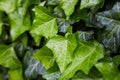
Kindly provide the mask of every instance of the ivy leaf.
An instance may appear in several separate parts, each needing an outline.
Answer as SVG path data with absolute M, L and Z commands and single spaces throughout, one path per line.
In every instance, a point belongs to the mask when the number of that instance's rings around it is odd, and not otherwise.
M 22 68 L 20 68 L 13 70 L 9 70 L 8 75 L 9 73 L 9 80 L 25 80 L 23 79 Z M 18 75 L 19 75 L 19 76 L 18 77 Z
M 36 41 L 37 41 L 36 38 L 36 36 L 43 36 L 47 38 L 50 38 L 56 35 L 58 31 L 57 22 L 56 24 L 56 19 L 53 17 L 51 15 L 47 8 L 40 6 L 36 6 L 35 9 L 35 18 L 33 22 L 32 28 L 31 28 L 30 32 L 33 36 Z
M 7 13 L 13 12 L 16 8 L 16 5 L 17 1 L 15 0 L 0 0 L 0 9 L 1 11 L 5 11 Z
M 16 55 L 14 50 L 12 46 L 2 45 L 0 45 L 0 65 L 1 65 L 7 68 L 14 69 L 21 67 L 21 64 Z
M 0 10 L 0 36 L 2 33 L 2 25 L 3 27 L 2 18 L 2 14 L 3 14 Z
M 115 80 L 113 79 L 117 80 L 119 80 L 114 78 L 119 74 L 119 71 L 117 67 L 111 62 L 112 63 L 106 62 L 101 62 L 99 63 L 98 63 L 95 65 L 100 72 L 102 73 L 104 80 Z
M 39 60 L 43 65 L 46 69 L 48 69 L 53 66 L 55 59 L 54 58 L 51 50 L 45 46 L 39 50 L 34 54 L 33 58 Z
M 102 0 L 81 0 L 80 9 L 87 8 L 91 8 L 89 7 L 94 6 L 104 1 Z
M 119 37 L 120 33 L 120 20 L 119 22 L 120 16 L 120 3 L 116 3 L 112 9 L 112 10 L 101 12 L 97 14 L 96 13 L 96 17 L 97 21 L 96 26 L 98 22 L 100 24 L 102 28 L 105 28 L 98 34 L 102 34 L 101 35 L 99 40 L 102 40 L 102 42 L 105 46 L 106 48 L 111 50 L 111 51 L 116 53 L 118 50 L 119 45 L 120 47 L 120 35 Z
M 45 69 L 39 61 L 32 59 L 29 61 L 29 66 L 28 67 L 25 71 L 25 74 L 26 78 L 36 78 L 37 76 L 45 73 Z
M 11 25 L 10 32 L 13 42 L 15 40 L 22 34 L 26 31 L 29 30 L 30 26 L 31 26 L 30 17 L 29 13 L 25 13 L 27 12 L 27 9 L 29 5 L 29 0 L 25 0 L 21 6 L 20 6 L 14 11 L 10 13 L 8 13 L 8 15 L 10 22 L 10 27 Z M 6 5 L 7 4 L 3 5 L 6 6 Z
M 78 0 L 60 0 L 60 5 L 61 7 L 64 11 L 67 17 L 68 20 L 69 18 L 69 17 L 74 11 L 75 5 L 77 4 Z
M 53 64 L 55 65 L 53 66 L 49 69 L 47 70 L 43 76 L 43 78 L 45 78 L 47 80 L 58 80 L 60 77 L 60 72 L 58 67 L 57 64 Z
M 73 77 L 74 74 L 79 70 L 83 71 L 85 74 L 88 74 L 90 70 L 99 59 L 103 58 L 103 46 L 97 42 L 95 41 L 78 41 L 78 46 L 76 50 L 74 52 L 74 58 L 72 62 L 62 74 L 62 75 L 60 79 L 63 80 L 64 79 Z
M 72 60 L 73 51 L 74 51 L 77 45 L 76 39 L 75 36 L 71 35 L 72 34 L 67 34 L 66 37 L 67 38 L 65 38 L 61 36 L 55 36 L 55 37 L 50 39 L 47 43 L 46 46 L 52 50 L 54 56 L 59 67 L 61 72 L 62 72 L 66 69 L 68 65 Z

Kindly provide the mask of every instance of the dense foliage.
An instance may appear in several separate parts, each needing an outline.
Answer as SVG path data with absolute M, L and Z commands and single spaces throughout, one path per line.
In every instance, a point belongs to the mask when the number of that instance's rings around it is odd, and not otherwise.
M 119 0 L 0 0 L 0 80 L 120 80 L 120 23 L 120 4 Z

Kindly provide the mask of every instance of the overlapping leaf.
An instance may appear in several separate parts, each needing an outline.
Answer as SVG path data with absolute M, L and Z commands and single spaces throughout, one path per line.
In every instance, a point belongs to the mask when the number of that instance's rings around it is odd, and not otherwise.
M 98 23 L 101 24 L 102 27 L 104 27 L 104 31 L 103 29 L 99 34 L 101 34 L 100 37 L 102 41 L 106 48 L 110 49 L 112 52 L 117 52 L 118 48 L 120 45 L 120 20 L 119 22 L 120 18 L 120 3 L 116 3 L 114 7 L 113 6 L 112 10 L 106 11 L 96 14 L 96 18 Z
M 39 61 L 32 59 L 29 61 L 29 65 L 25 72 L 25 76 L 28 78 L 36 78 L 37 76 L 45 73 L 45 69 Z
M 118 66 L 116 66 L 111 62 L 112 63 L 106 62 L 100 62 L 102 63 L 98 63 L 95 65 L 102 74 L 104 79 L 105 80 L 119 80 L 119 73 L 120 73 L 117 67 Z
M 102 0 L 81 0 L 81 1 L 80 9 L 87 8 L 91 8 L 89 7 L 94 6 L 104 1 Z
M 78 0 L 60 0 L 60 5 L 61 7 L 64 11 L 68 19 L 69 19 L 69 17 L 74 11 L 75 5 L 77 4 Z
M 15 69 L 21 67 L 21 64 L 16 55 L 14 50 L 12 46 L 0 45 L 0 65 L 1 65 L 8 68 L 13 69 Z
M 52 37 L 56 35 L 58 31 L 57 22 L 56 24 L 56 19 L 55 18 L 51 16 L 50 12 L 44 7 L 40 6 L 36 6 L 35 9 L 35 16 L 36 16 L 33 22 L 33 25 L 30 32 L 33 36 L 35 39 L 34 35 L 39 36 L 43 36 L 47 38 L 48 38 Z
M 47 44 L 45 45 L 52 50 L 54 56 L 59 67 L 61 72 L 62 72 L 66 69 L 68 65 L 72 60 L 73 51 L 74 51 L 77 45 L 75 37 L 72 35 L 69 34 L 65 36 L 67 37 L 65 38 L 61 36 L 57 36 L 49 40 Z
M 46 69 L 48 69 L 53 66 L 55 59 L 54 58 L 51 50 L 45 46 L 42 48 L 38 51 L 37 51 L 33 57 L 34 58 L 40 61 Z
M 78 41 L 78 46 L 74 53 L 74 60 L 72 62 L 62 74 L 61 79 L 62 80 L 67 78 L 71 78 L 75 73 L 76 72 L 79 70 L 83 71 L 85 74 L 89 74 L 88 73 L 90 70 L 93 65 L 94 67 L 94 65 L 99 59 L 103 58 L 103 49 L 102 45 L 95 41 L 86 41 L 88 42 L 84 41 Z

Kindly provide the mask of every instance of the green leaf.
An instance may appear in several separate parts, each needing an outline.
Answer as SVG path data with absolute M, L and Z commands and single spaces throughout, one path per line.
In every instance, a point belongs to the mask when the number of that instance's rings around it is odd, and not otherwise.
M 60 0 L 60 5 L 61 7 L 64 11 L 67 17 L 68 20 L 69 18 L 69 17 L 74 11 L 75 5 L 77 4 L 78 0 Z
M 9 80 L 24 80 L 23 77 L 23 75 L 22 68 L 20 68 L 13 70 L 9 70 L 8 75 L 9 73 Z
M 35 39 L 34 35 L 41 36 L 43 36 L 47 38 L 50 38 L 56 35 L 58 31 L 57 22 L 56 24 L 56 19 L 50 15 L 50 12 L 48 11 L 49 10 L 44 7 L 40 6 L 36 6 L 35 9 L 35 18 L 33 22 L 33 25 L 30 32 L 33 36 Z
M 49 69 L 47 70 L 43 76 L 43 78 L 45 78 L 47 80 L 58 80 L 60 77 L 60 72 L 58 67 L 57 64 L 53 64 L 55 65 L 53 66 Z
M 59 67 L 61 72 L 62 72 L 66 69 L 68 65 L 72 60 L 73 52 L 75 49 L 77 45 L 76 39 L 75 36 L 68 33 L 66 36 L 66 38 L 65 38 L 61 36 L 57 36 L 52 38 L 47 42 L 46 46 L 52 50 L 54 56 Z
M 0 36 L 2 33 L 2 28 L 3 24 L 4 23 L 0 22 Z
M 96 25 L 99 24 L 101 25 L 99 26 L 105 28 L 98 34 L 102 34 L 98 36 L 101 38 L 98 40 L 102 40 L 102 42 L 105 46 L 107 48 L 111 50 L 111 51 L 116 53 L 117 52 L 120 45 L 120 35 L 119 37 L 120 33 L 120 20 L 119 22 L 120 16 L 120 3 L 116 3 L 112 9 L 113 10 L 110 10 L 98 13 L 96 15 L 97 22 Z
M 45 46 L 43 47 L 39 50 L 33 55 L 33 58 L 39 60 L 43 65 L 46 69 L 48 69 L 53 66 L 55 59 L 54 58 L 51 50 Z
M 94 6 L 104 1 L 102 0 L 81 0 L 80 9 L 87 8 L 91 8 L 89 7 Z
M 94 37 L 93 38 L 94 32 L 92 31 L 87 31 L 89 32 L 81 31 L 77 31 L 75 34 L 78 40 L 79 39 L 85 41 L 87 41 L 93 39 Z
M 78 41 L 78 46 L 76 50 L 74 52 L 74 58 L 72 62 L 62 74 L 61 79 L 62 80 L 68 78 L 70 78 L 79 70 L 83 71 L 85 74 L 88 74 L 90 70 L 99 59 L 103 58 L 103 52 L 104 54 L 103 47 L 103 46 L 97 42 L 95 41 Z
M 105 62 L 101 62 L 99 63 L 98 63 L 95 65 L 100 72 L 102 73 L 104 80 L 114 80 L 114 79 L 118 74 L 119 73 L 120 73 L 117 67 L 111 62 L 112 63 Z M 117 80 L 118 80 L 118 79 L 117 78 Z
M 15 69 L 21 67 L 21 64 L 16 55 L 14 50 L 12 46 L 0 45 L 0 65 L 1 65 L 8 68 L 13 69 Z
M 47 0 L 47 5 L 57 5 L 59 2 L 59 0 Z
M 3 14 L 0 10 L 0 36 L 2 33 L 2 29 L 3 25 L 2 20 Z
M 32 59 L 29 61 L 29 66 L 28 67 L 25 71 L 25 74 L 26 78 L 36 78 L 37 76 L 45 73 L 45 69 L 39 61 Z
M 7 13 L 13 12 L 16 8 L 16 5 L 17 1 L 15 0 L 0 0 L 0 9 L 1 11 L 5 11 Z
M 83 71 L 78 71 L 72 78 L 72 80 L 103 80 L 102 77 L 101 73 L 94 67 L 93 66 L 89 73 L 88 75 L 87 73 L 87 75 L 82 72 Z
M 29 30 L 30 26 L 31 26 L 30 17 L 29 13 L 25 13 L 27 12 L 28 5 L 29 7 L 29 1 L 31 0 L 25 0 L 21 6 L 20 6 L 14 11 L 10 13 L 8 13 L 9 18 L 10 22 L 10 26 L 11 26 L 10 30 L 11 36 L 13 41 L 16 39 L 22 34 L 26 31 Z

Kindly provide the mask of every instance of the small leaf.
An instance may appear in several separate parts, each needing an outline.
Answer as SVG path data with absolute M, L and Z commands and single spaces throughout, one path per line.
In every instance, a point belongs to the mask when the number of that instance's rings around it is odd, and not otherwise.
M 81 0 L 80 10 L 81 9 L 86 8 L 90 8 L 90 7 L 98 4 L 104 1 L 102 0 Z
M 23 79 L 22 68 L 20 68 L 13 70 L 9 70 L 8 75 L 9 73 L 9 80 L 25 80 Z
M 103 46 L 97 42 L 95 41 L 78 41 L 78 46 L 76 50 L 74 52 L 74 58 L 72 62 L 62 74 L 62 75 L 60 79 L 63 80 L 64 79 L 73 77 L 74 74 L 79 70 L 83 71 L 85 74 L 88 74 L 90 70 L 99 59 L 103 58 Z
M 0 0 L 0 10 L 3 11 L 7 12 L 8 13 L 12 12 L 16 9 L 16 5 L 17 1 L 15 0 Z
M 48 69 L 53 66 L 55 59 L 54 58 L 51 50 L 45 46 L 39 50 L 34 54 L 33 58 L 39 60 L 43 65 L 46 69 Z
M 57 22 L 56 24 L 56 19 L 55 18 L 51 16 L 50 12 L 48 11 L 49 10 L 44 7 L 40 6 L 36 6 L 35 9 L 35 16 L 36 16 L 33 22 L 33 25 L 30 32 L 33 36 L 35 40 L 34 34 L 36 36 L 43 36 L 47 38 L 50 38 L 56 35 L 58 31 Z
M 12 46 L 0 45 L 0 65 L 1 65 L 8 68 L 13 69 L 15 69 L 21 67 L 21 64 L 16 55 L 14 50 Z
M 100 72 L 102 73 L 104 80 L 115 80 L 113 79 L 117 76 L 115 75 L 118 75 L 119 71 L 115 65 L 111 62 L 112 63 L 105 62 L 102 62 L 98 63 L 95 65 Z
M 69 19 L 69 17 L 74 11 L 75 5 L 77 4 L 78 0 L 60 0 L 60 5 L 61 7 L 64 11 L 68 19 Z
M 52 50 L 54 56 L 59 67 L 61 72 L 62 72 L 66 69 L 68 64 L 72 61 L 73 52 L 75 49 L 77 45 L 76 39 L 75 36 L 67 34 L 66 37 L 68 38 L 65 38 L 61 36 L 57 36 L 53 38 L 50 39 L 46 45 L 46 46 Z
M 43 78 L 45 78 L 47 80 L 58 80 L 60 77 L 60 72 L 58 67 L 57 64 L 54 64 L 54 66 L 47 70 L 45 74 L 44 73 Z

